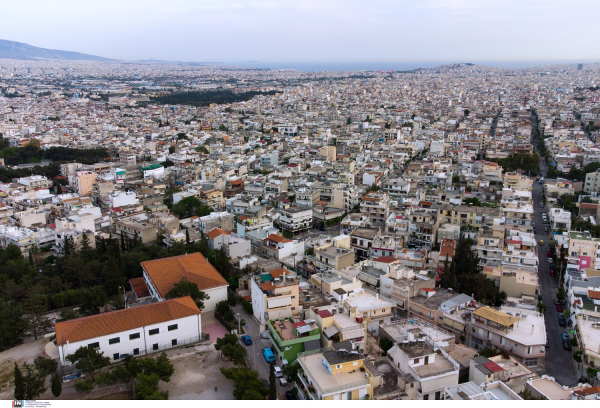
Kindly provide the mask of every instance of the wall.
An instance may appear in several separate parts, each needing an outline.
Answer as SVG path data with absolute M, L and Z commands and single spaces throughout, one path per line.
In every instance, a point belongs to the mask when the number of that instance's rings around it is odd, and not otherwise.
M 140 354 L 152 352 L 153 348 L 153 344 L 158 343 L 160 348 L 164 346 L 171 347 L 171 341 L 176 338 L 179 343 L 192 338 L 201 336 L 201 315 L 194 315 L 157 324 L 138 328 L 108 335 L 77 342 L 68 343 L 58 347 L 61 361 L 63 364 L 70 365 L 65 361 L 65 357 L 73 353 L 81 347 L 87 347 L 90 343 L 99 342 L 100 351 L 113 360 L 113 353 L 126 354 L 133 354 L 134 348 L 139 348 Z M 140 337 L 137 339 L 129 340 L 129 334 L 140 333 Z M 109 340 L 117 337 L 121 338 L 119 343 L 110 345 Z M 160 331 L 158 334 L 150 336 L 149 331 L 158 327 Z M 168 326 L 177 324 L 178 328 L 172 331 L 168 331 Z
M 202 312 L 214 311 L 217 303 L 224 300 L 227 300 L 227 290 L 228 286 L 225 286 L 216 288 L 204 290 L 204 292 L 210 296 L 210 299 L 204 301 L 204 308 Z

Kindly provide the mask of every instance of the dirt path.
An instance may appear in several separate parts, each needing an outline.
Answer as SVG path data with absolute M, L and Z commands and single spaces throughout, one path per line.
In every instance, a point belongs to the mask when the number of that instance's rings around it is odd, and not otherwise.
M 49 340 L 47 339 L 41 339 L 39 340 L 23 344 L 4 351 L 0 353 L 0 399 L 7 400 L 13 399 L 14 375 L 14 363 L 17 362 L 20 366 L 25 362 L 32 365 L 35 358 L 39 356 L 46 356 L 45 347 Z

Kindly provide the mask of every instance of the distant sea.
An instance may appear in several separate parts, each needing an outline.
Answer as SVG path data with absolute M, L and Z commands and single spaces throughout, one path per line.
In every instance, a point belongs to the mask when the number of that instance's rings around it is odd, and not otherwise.
M 489 61 L 463 60 L 465 61 L 345 61 L 333 62 L 329 61 L 303 62 L 277 62 L 255 61 L 236 61 L 219 63 L 219 65 L 237 67 L 271 69 L 291 69 L 308 72 L 339 71 L 359 71 L 363 70 L 400 71 L 412 70 L 418 68 L 432 68 L 443 65 L 462 62 L 463 63 L 470 63 L 492 67 L 517 69 L 538 66 L 560 64 L 572 64 L 596 62 L 599 60 L 541 60 L 533 61 L 519 60 L 511 61 L 507 60 Z

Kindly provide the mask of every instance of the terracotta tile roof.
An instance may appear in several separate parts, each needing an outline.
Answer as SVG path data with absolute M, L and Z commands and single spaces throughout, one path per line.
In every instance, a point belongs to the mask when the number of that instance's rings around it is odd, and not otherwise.
M 59 346 L 68 342 L 73 343 L 142 327 L 200 314 L 199 310 L 191 297 L 187 296 L 142 306 L 129 308 L 67 321 L 55 324 L 56 339 Z
M 282 243 L 292 242 L 291 240 L 276 234 L 270 234 L 268 237 L 268 239 L 275 242 Z
M 492 361 L 482 364 L 487 368 L 494 373 L 497 372 L 499 372 L 505 370 L 496 363 Z
M 144 280 L 145 279 L 141 277 L 139 278 L 133 278 L 129 280 L 132 290 L 138 299 L 140 298 L 149 297 L 150 293 L 148 288 Z
M 229 235 L 227 232 L 219 228 L 213 228 L 212 230 L 207 233 L 208 239 L 209 237 L 212 241 L 213 240 L 217 237 L 224 234 Z
M 323 318 L 332 317 L 333 315 L 327 310 L 322 310 L 317 312 L 320 317 Z
M 588 290 L 588 295 L 590 299 L 600 300 L 600 291 Z
M 200 290 L 204 290 L 228 285 L 228 283 L 200 252 L 196 253 L 142 262 L 141 265 L 148 275 L 152 284 L 163 298 L 170 289 L 184 277 L 189 281 L 197 284 Z
M 398 260 L 397 258 L 385 256 L 383 256 L 373 260 L 376 262 L 385 263 L 392 263 Z

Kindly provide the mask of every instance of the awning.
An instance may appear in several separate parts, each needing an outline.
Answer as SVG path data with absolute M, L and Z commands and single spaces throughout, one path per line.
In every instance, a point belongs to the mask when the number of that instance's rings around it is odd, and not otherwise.
M 339 333 L 339 330 L 337 326 L 333 325 L 328 328 L 324 330 L 324 335 L 325 333 L 326 337 L 330 338 L 336 334 Z
M 317 350 L 320 349 L 320 341 L 318 340 L 311 340 L 307 342 L 306 342 L 304 346 L 305 347 L 305 351 Z

